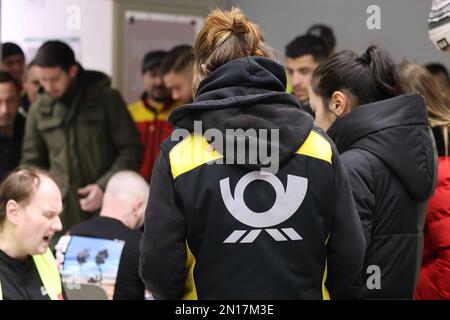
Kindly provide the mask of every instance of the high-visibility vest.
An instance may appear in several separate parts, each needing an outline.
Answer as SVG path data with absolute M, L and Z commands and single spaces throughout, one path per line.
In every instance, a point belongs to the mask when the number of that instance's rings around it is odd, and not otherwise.
M 46 253 L 42 255 L 38 255 L 32 256 L 41 280 L 45 289 L 51 300 L 63 300 L 61 278 L 58 270 L 56 261 L 50 249 L 47 249 Z M 2 300 L 2 294 L 1 281 L 0 284 L 0 300 Z
M 59 271 L 57 265 L 57 263 L 51 251 L 47 247 L 47 251 L 42 255 L 37 255 L 33 256 L 33 258 L 41 280 L 51 300 L 63 300 L 61 279 Z

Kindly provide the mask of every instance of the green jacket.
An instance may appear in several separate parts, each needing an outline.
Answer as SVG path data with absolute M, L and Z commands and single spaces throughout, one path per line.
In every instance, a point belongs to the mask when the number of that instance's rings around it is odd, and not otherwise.
M 21 163 L 35 165 L 49 170 L 56 178 L 61 189 L 64 200 L 63 226 L 68 229 L 91 215 L 80 210 L 77 189 L 90 184 L 98 184 L 104 189 L 110 177 L 116 172 L 122 170 L 139 170 L 143 154 L 143 147 L 140 141 L 137 129 L 119 92 L 108 87 L 107 82 L 96 74 L 80 69 L 80 74 L 75 84 L 69 90 L 63 98 L 55 99 L 46 94 L 41 95 L 37 101 L 30 108 L 27 120 Z

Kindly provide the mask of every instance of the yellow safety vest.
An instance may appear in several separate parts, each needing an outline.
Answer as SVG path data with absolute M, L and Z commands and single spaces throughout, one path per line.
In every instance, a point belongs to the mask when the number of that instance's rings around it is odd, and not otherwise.
M 51 251 L 48 248 L 46 254 L 33 256 L 33 259 L 37 269 L 42 282 L 51 300 L 63 300 L 61 280 L 56 261 Z M 0 283 L 0 300 L 3 300 L 1 282 Z
M 43 284 L 51 300 L 63 300 L 62 291 L 62 286 L 61 281 L 60 274 L 58 270 L 57 263 L 50 249 L 47 249 L 47 252 L 42 255 L 36 255 L 32 257 L 34 261 L 40 277 Z

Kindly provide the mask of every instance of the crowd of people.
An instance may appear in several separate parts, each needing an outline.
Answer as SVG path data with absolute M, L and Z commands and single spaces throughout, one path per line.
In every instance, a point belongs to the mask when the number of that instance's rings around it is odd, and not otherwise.
M 263 39 L 262 31 L 237 8 L 226 11 L 215 9 L 208 15 L 192 46 L 180 44 L 169 51 L 150 51 L 143 57 L 141 69 L 143 93 L 136 102 L 127 105 L 106 74 L 82 68 L 69 45 L 59 40 L 45 42 L 27 66 L 22 48 L 13 43 L 3 43 L 0 77 L 0 299 L 62 300 L 74 299 L 450 299 L 450 77 L 444 65 L 432 63 L 423 66 L 406 59 L 398 65 L 382 47 L 371 46 L 361 54 L 348 50 L 337 52 L 333 30 L 327 25 L 314 25 L 285 46 L 285 64 L 277 60 L 275 52 Z M 441 21 L 438 40 L 433 25 L 439 12 L 433 13 L 430 35 L 440 49 L 448 50 Z M 272 150 L 269 158 L 262 155 L 261 150 Z

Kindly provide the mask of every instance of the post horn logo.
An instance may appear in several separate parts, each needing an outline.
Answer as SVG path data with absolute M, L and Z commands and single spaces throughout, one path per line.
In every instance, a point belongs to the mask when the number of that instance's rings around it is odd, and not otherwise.
M 220 189 L 223 200 L 227 209 L 234 218 L 246 225 L 253 228 L 249 233 L 248 230 L 234 230 L 229 237 L 223 243 L 253 243 L 264 229 L 275 241 L 288 241 L 288 239 L 293 241 L 302 240 L 302 237 L 292 228 L 284 228 L 278 229 L 273 227 L 282 223 L 289 219 L 298 209 L 304 200 L 307 191 L 308 183 L 308 179 L 293 175 L 287 175 L 287 185 L 285 190 L 281 181 L 274 174 L 267 172 L 263 174 L 259 171 L 253 171 L 243 176 L 238 182 L 234 191 L 234 197 L 231 191 L 229 178 L 220 180 Z M 255 212 L 248 208 L 244 200 L 244 192 L 247 186 L 255 180 L 262 180 L 268 182 L 274 189 L 276 193 L 276 199 L 272 207 L 265 212 Z M 241 238 L 248 232 L 248 233 L 242 240 Z

